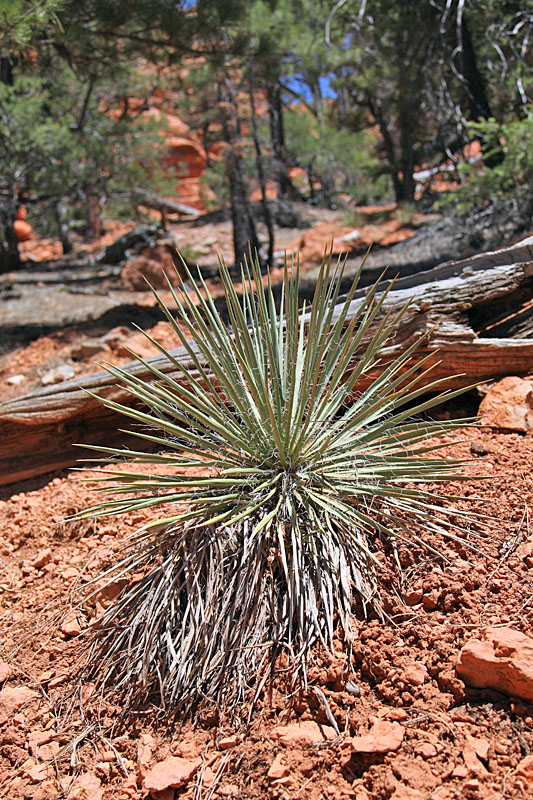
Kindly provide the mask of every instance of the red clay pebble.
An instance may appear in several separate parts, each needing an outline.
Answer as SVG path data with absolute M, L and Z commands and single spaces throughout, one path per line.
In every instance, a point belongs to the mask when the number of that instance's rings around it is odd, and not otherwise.
M 75 779 L 73 784 L 66 796 L 70 800 L 103 800 L 103 792 L 100 779 L 92 773 L 83 773 Z
M 229 736 L 223 737 L 218 741 L 218 748 L 223 751 L 227 750 L 232 749 L 237 746 L 239 740 L 237 735 L 233 735 Z
M 170 756 L 166 759 L 158 763 L 150 770 L 146 774 L 144 780 L 144 788 L 149 792 L 161 792 L 171 788 L 178 788 L 187 784 L 191 779 L 200 766 L 202 762 L 201 758 L 188 759 L 172 756 Z
M 414 663 L 407 666 L 403 673 L 403 679 L 405 683 L 416 686 L 423 685 L 430 678 L 427 670 L 424 664 Z
M 285 758 L 284 754 L 280 753 L 274 759 L 268 772 L 268 778 L 271 780 L 278 780 L 285 777 L 289 775 L 290 771 L 288 767 L 285 762 Z
M 21 686 L 16 687 L 6 687 L 0 691 L 0 724 L 3 724 L 13 718 L 17 711 L 27 704 L 30 701 L 38 698 L 39 694 L 27 687 Z
M 436 746 L 428 742 L 424 742 L 415 747 L 415 753 L 425 759 L 429 759 L 435 757 L 439 752 Z
M 286 726 L 278 726 L 271 731 L 270 738 L 278 741 L 286 746 L 297 745 L 309 745 L 318 744 L 326 740 L 331 740 L 336 738 L 336 733 L 333 728 L 323 725 L 319 725 L 313 721 L 305 721 L 300 723 L 293 723 Z
M 423 800 L 426 796 L 418 790 L 408 786 L 401 784 L 394 792 L 390 798 L 390 800 Z
M 440 594 L 436 591 L 431 591 L 424 594 L 422 600 L 422 604 L 425 611 L 430 612 L 436 609 L 440 598 Z
M 397 722 L 375 719 L 370 730 L 367 734 L 360 736 L 352 737 L 351 742 L 351 748 L 353 752 L 360 753 L 385 753 L 398 750 L 402 743 L 405 733 L 405 728 Z
M 482 639 L 471 639 L 461 650 L 456 667 L 457 673 L 466 684 L 475 688 L 493 688 L 505 694 L 515 696 L 528 701 L 533 701 L 533 639 L 512 628 L 488 628 L 482 634 Z
M 6 662 L 0 660 L 0 682 L 3 682 L 7 680 L 12 677 L 14 671 L 12 667 Z
M 80 624 L 75 614 L 69 614 L 63 621 L 61 624 L 61 630 L 65 635 L 70 636 L 76 636 L 80 634 L 82 629 Z
M 31 566 L 37 569 L 41 568 L 50 562 L 52 557 L 52 552 L 50 548 L 46 548 L 39 551 L 36 555 L 30 562 L 30 566 Z
M 515 377 L 505 377 L 490 388 L 480 404 L 479 411 L 479 418 L 482 423 L 500 429 L 526 433 L 533 428 L 533 381 Z

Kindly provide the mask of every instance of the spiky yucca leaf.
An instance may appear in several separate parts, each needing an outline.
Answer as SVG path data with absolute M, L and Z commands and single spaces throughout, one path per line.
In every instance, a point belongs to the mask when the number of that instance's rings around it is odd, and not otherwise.
M 121 458 L 162 467 L 156 475 L 108 469 L 98 479 L 114 497 L 85 511 L 84 516 L 117 514 L 164 504 L 169 510 L 163 518 L 144 527 L 130 539 L 125 557 L 106 574 L 109 580 L 135 574 L 140 577 L 97 622 L 93 678 L 120 688 L 129 703 L 144 700 L 155 690 L 169 706 L 188 705 L 205 696 L 220 701 L 244 697 L 264 664 L 285 649 L 295 675 L 306 681 L 309 650 L 318 641 L 330 649 L 337 619 L 350 643 L 354 595 L 366 606 L 377 599 L 375 537 L 414 542 L 431 549 L 432 532 L 459 539 L 464 532 L 443 520 L 441 500 L 416 484 L 454 479 L 458 462 L 439 457 L 433 436 L 459 428 L 465 421 L 425 422 L 411 418 L 458 393 L 446 390 L 427 400 L 439 386 L 429 384 L 425 362 L 413 360 L 414 344 L 358 394 L 357 384 L 376 367 L 379 354 L 406 310 L 383 311 L 387 292 L 373 286 L 362 301 L 354 301 L 358 280 L 339 302 L 343 264 L 324 259 L 310 307 L 298 308 L 299 270 L 286 264 L 280 302 L 276 304 L 268 272 L 265 285 L 257 262 L 242 268 L 242 295 L 237 294 L 226 265 L 219 265 L 227 312 L 223 319 L 203 281 L 187 275 L 194 294 L 190 296 L 183 281 L 173 293 L 178 322 L 154 289 L 157 300 L 188 354 L 186 364 L 157 345 L 181 376 L 176 380 L 138 356 L 154 377 L 150 383 L 118 367 L 105 367 L 145 410 L 104 400 L 105 405 L 140 423 L 132 433 L 156 446 L 158 453 L 97 447 L 105 463 Z M 191 467 L 202 467 L 204 478 L 191 475 Z

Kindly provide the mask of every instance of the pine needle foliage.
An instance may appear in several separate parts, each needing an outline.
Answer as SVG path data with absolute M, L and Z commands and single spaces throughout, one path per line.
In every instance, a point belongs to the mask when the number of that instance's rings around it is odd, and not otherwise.
M 104 575 L 109 582 L 134 578 L 96 624 L 89 671 L 92 681 L 121 690 L 127 708 L 158 694 L 166 707 L 190 707 L 204 698 L 230 704 L 258 692 L 268 667 L 284 652 L 294 678 L 306 685 L 309 657 L 315 643 L 331 650 L 336 625 L 340 625 L 348 647 L 352 639 L 352 614 L 356 597 L 365 609 L 378 601 L 377 543 L 411 542 L 430 549 L 435 534 L 460 540 L 466 532 L 446 515 L 444 498 L 427 492 L 425 483 L 456 479 L 459 462 L 441 457 L 433 437 L 463 426 L 465 421 L 423 422 L 421 413 L 459 393 L 428 382 L 427 356 L 419 361 L 414 355 L 418 341 L 393 362 L 376 369 L 381 351 L 407 308 L 384 310 L 388 290 L 373 286 L 362 299 L 356 296 L 358 276 L 345 297 L 340 295 L 344 264 L 326 257 L 321 267 L 311 305 L 299 307 L 299 267 L 286 263 L 279 302 L 275 298 L 270 279 L 253 259 L 242 266 L 242 292 L 237 293 L 228 268 L 220 263 L 220 278 L 225 294 L 225 312 L 222 316 L 201 277 L 187 276 L 176 289 L 169 283 L 177 311 L 176 319 L 154 289 L 155 296 L 183 346 L 186 357 L 179 360 L 147 335 L 174 367 L 174 378 L 137 355 L 153 378 L 148 382 L 117 366 L 105 367 L 138 403 L 129 407 L 104 398 L 103 404 L 135 421 L 133 435 L 150 443 L 152 452 L 100 447 L 100 462 L 128 461 L 159 466 L 156 474 L 106 468 L 97 474 L 101 487 L 113 497 L 85 511 L 82 516 L 110 515 L 165 505 L 170 511 L 131 536 L 123 559 Z

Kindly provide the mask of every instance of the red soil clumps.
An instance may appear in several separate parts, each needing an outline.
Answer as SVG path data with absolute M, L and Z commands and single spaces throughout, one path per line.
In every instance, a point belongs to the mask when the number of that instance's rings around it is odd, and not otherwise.
M 402 570 L 400 585 L 384 570 L 384 604 L 389 621 L 358 619 L 351 665 L 347 663 L 340 638 L 331 654 L 317 650 L 311 668 L 309 689 L 293 695 L 281 674 L 261 700 L 249 728 L 245 724 L 247 708 L 234 723 L 214 708 L 195 719 L 156 726 L 156 708 L 129 718 L 121 729 L 116 725 L 121 711 L 112 695 L 91 700 L 91 685 L 83 687 L 84 717 L 75 703 L 67 714 L 62 698 L 67 697 L 80 653 L 80 633 L 113 598 L 103 594 L 74 612 L 76 586 L 94 577 L 123 550 L 125 537 L 151 516 L 148 510 L 125 518 L 64 522 L 65 518 L 96 499 L 76 471 L 2 490 L 0 510 L 3 538 L 0 548 L 0 591 L 2 595 L 3 638 L 0 657 L 0 793 L 8 799 L 173 800 L 177 798 L 275 798 L 413 800 L 430 797 L 498 800 L 503 796 L 525 800 L 530 794 L 533 771 L 533 707 L 527 700 L 509 695 L 517 687 L 471 688 L 455 666 L 476 640 L 488 642 L 510 630 L 513 639 L 533 636 L 531 597 L 532 544 L 525 511 L 532 503 L 533 436 L 470 430 L 453 452 L 464 458 L 478 451 L 471 472 L 490 476 L 489 480 L 445 486 L 444 492 L 480 500 L 454 500 L 458 518 L 471 504 L 501 521 L 495 535 L 487 537 L 472 523 L 473 552 L 452 541 L 435 542 L 448 561 L 401 546 L 398 555 Z M 179 781 L 166 768 L 179 766 Z

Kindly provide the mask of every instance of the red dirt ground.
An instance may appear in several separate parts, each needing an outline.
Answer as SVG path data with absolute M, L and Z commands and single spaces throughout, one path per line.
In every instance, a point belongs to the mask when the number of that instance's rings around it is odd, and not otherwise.
M 204 759 L 204 767 L 182 789 L 159 794 L 159 800 L 225 798 L 284 798 L 378 800 L 500 800 L 533 796 L 516 765 L 533 750 L 533 706 L 490 690 L 469 690 L 454 673 L 460 646 L 486 626 L 511 626 L 529 635 L 533 634 L 532 541 L 527 510 L 532 503 L 533 436 L 470 429 L 452 452 L 470 458 L 470 441 L 476 438 L 488 452 L 473 459 L 471 473 L 488 476 L 484 482 L 471 481 L 447 487 L 499 521 L 499 532 L 478 542 L 480 552 L 472 553 L 451 543 L 435 542 L 450 562 L 403 548 L 398 552 L 404 575 L 397 593 L 384 569 L 386 622 L 359 620 L 351 673 L 339 649 L 332 656 L 317 652 L 310 679 L 323 693 L 342 736 L 324 746 L 284 745 L 271 734 L 275 726 L 306 719 L 329 725 L 323 701 L 313 689 L 287 698 L 281 680 L 261 703 L 249 728 L 215 716 L 179 722 L 172 728 L 156 725 L 156 708 L 130 718 L 122 731 L 114 727 L 119 711 L 111 696 L 91 707 L 89 686 L 85 688 L 85 717 L 77 709 L 66 715 L 65 698 L 81 647 L 75 632 L 100 610 L 90 607 L 67 626 L 49 624 L 73 604 L 75 586 L 94 576 L 123 546 L 124 538 L 145 520 L 145 514 L 126 518 L 65 522 L 65 517 L 95 501 L 94 495 L 76 471 L 4 489 L 0 495 L 2 627 L 0 678 L 3 687 L 26 687 L 36 693 L 10 715 L 0 705 L 0 795 L 10 799 L 144 800 L 143 776 L 148 768 L 170 754 Z M 345 737 L 366 734 L 372 717 L 399 723 L 405 731 L 400 748 L 387 754 L 350 757 Z M 459 518 L 469 503 L 465 499 L 453 501 Z M 347 677 L 359 687 L 360 693 L 346 691 Z M 75 779 L 82 774 L 85 788 L 75 788 Z M 279 769 L 268 774 L 275 759 Z M 472 747 L 483 756 L 472 758 Z

